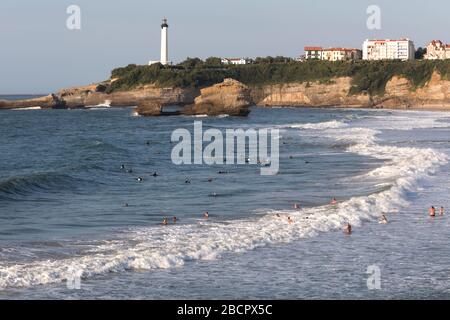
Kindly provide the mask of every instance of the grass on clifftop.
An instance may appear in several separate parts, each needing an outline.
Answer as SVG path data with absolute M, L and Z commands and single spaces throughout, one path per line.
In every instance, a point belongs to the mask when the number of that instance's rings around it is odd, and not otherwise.
M 175 66 L 163 66 L 159 64 L 148 66 L 129 65 L 128 67 L 113 69 L 111 78 L 119 78 L 105 89 L 107 93 L 132 89 L 147 84 L 154 84 L 161 87 L 185 87 L 201 88 L 222 82 L 226 78 L 232 78 L 251 86 L 258 86 L 270 84 L 278 84 L 298 82 L 302 83 L 319 81 L 323 83 L 331 82 L 333 78 L 348 76 L 353 78 L 353 87 L 350 94 L 367 93 L 372 95 L 383 94 L 387 83 L 393 76 L 402 76 L 407 78 L 417 87 L 423 86 L 431 77 L 432 73 L 436 70 L 446 79 L 450 79 L 450 60 L 438 61 L 430 61 L 420 60 L 403 62 L 399 61 L 361 61 L 355 62 L 345 61 L 339 62 L 317 61 L 296 62 L 291 59 L 282 57 L 268 58 L 258 58 L 248 65 L 228 66 L 221 65 L 219 58 L 210 58 L 204 61 L 197 58 L 189 59 Z

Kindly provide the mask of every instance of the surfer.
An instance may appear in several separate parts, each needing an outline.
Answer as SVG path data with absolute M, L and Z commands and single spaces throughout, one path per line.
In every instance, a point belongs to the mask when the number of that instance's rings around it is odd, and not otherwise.
M 352 227 L 350 223 L 347 223 L 345 226 L 343 231 L 345 232 L 343 233 L 350 234 L 352 233 Z
M 434 206 L 431 206 L 429 210 L 429 216 L 431 217 L 435 217 L 436 215 L 436 210 Z
M 385 214 L 382 214 L 381 218 L 379 222 L 381 224 L 386 224 L 388 223 L 387 216 L 386 218 Z

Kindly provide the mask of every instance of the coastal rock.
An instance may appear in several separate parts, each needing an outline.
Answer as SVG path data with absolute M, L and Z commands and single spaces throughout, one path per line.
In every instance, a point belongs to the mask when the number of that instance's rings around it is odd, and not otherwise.
M 188 115 L 205 115 L 214 116 L 226 114 L 232 116 L 247 116 L 249 113 L 249 107 L 252 103 L 249 88 L 240 82 L 233 79 L 225 79 L 223 82 L 201 90 L 201 94 L 195 99 L 195 103 L 186 107 L 182 111 L 182 113 Z
M 43 109 L 56 108 L 65 108 L 66 106 L 65 101 L 61 99 L 55 94 L 51 94 L 46 96 L 30 99 L 24 100 L 0 100 L 0 109 L 14 109 L 29 108 L 33 108 L 38 107 Z
M 148 100 L 150 101 L 145 101 L 141 102 L 137 108 L 135 110 L 139 116 L 160 116 L 162 115 L 162 111 L 163 105 L 161 101 L 153 100 Z

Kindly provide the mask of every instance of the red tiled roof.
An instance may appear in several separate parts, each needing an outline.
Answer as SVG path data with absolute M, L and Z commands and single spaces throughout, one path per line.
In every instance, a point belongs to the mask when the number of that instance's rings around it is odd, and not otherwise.
M 357 51 L 361 51 L 360 49 L 350 48 L 329 48 L 327 49 L 322 50 L 325 51 L 343 51 L 348 52 Z
M 308 46 L 303 49 L 306 51 L 319 51 L 324 49 L 321 47 L 312 47 L 314 46 L 308 47 Z

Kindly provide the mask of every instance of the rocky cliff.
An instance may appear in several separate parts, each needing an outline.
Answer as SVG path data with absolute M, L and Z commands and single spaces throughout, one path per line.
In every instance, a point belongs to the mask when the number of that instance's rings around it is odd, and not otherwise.
M 288 83 L 284 84 L 265 85 L 248 87 L 237 81 L 230 79 L 226 80 L 222 83 L 200 90 L 192 88 L 161 88 L 154 85 L 149 85 L 126 91 L 119 91 L 109 94 L 105 93 L 105 84 L 99 84 L 63 90 L 55 94 L 43 98 L 20 101 L 0 101 L 0 108 L 23 108 L 39 106 L 43 108 L 77 108 L 102 104 L 108 104 L 112 106 L 140 106 L 140 110 L 148 115 L 158 115 L 166 105 L 176 105 L 187 106 L 180 112 L 186 114 L 207 114 L 214 115 L 224 113 L 234 115 L 244 115 L 248 113 L 248 105 L 269 106 L 341 107 L 390 108 L 445 109 L 450 110 L 450 81 L 443 79 L 438 72 L 434 72 L 430 80 L 424 86 L 416 88 L 408 79 L 396 76 L 387 83 L 384 95 L 372 96 L 365 94 L 351 94 L 352 78 L 348 77 L 335 78 L 326 82 Z
M 358 95 L 350 95 L 351 84 L 352 80 L 349 76 L 343 78 L 336 78 L 325 83 L 318 82 L 310 83 L 296 83 L 269 85 L 251 88 L 252 99 L 256 105 L 263 106 L 294 106 L 317 107 L 335 106 L 340 107 L 371 107 L 371 98 L 367 95 L 360 94 Z

